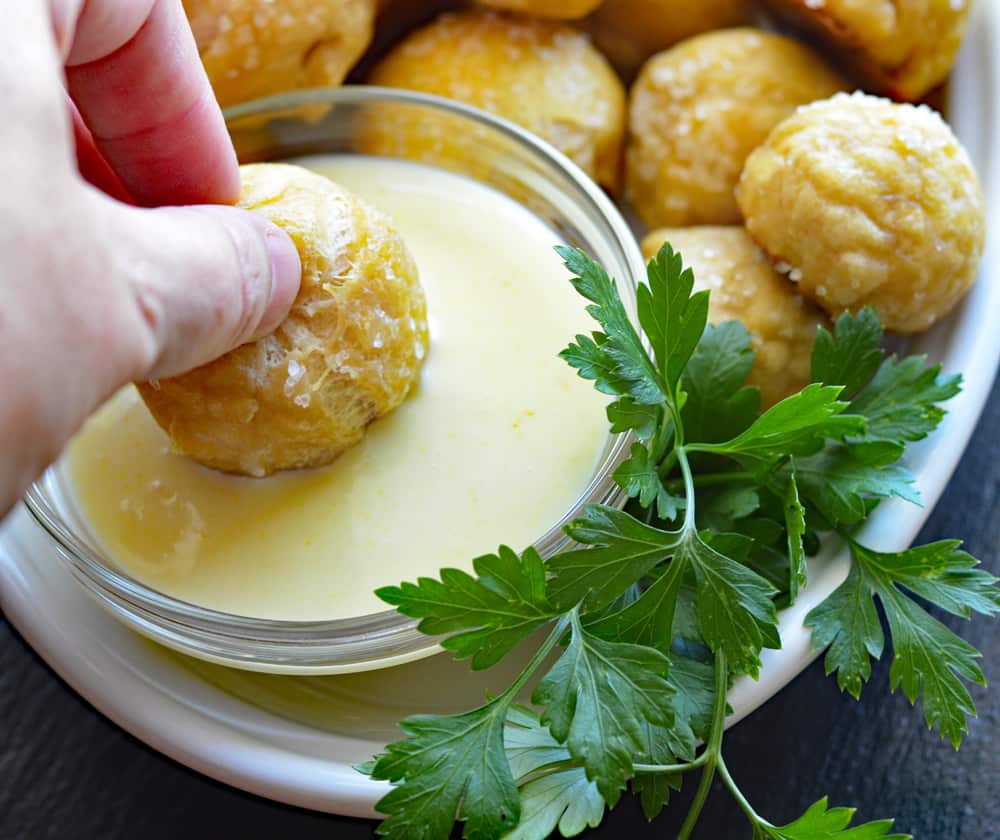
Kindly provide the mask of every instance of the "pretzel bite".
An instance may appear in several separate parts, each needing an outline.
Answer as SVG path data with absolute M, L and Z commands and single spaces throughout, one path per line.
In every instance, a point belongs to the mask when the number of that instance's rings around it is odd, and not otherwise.
M 369 422 L 399 406 L 417 380 L 428 345 L 425 299 L 411 255 L 385 215 L 325 178 L 295 165 L 257 164 L 242 167 L 243 189 L 238 206 L 260 212 L 292 235 L 302 261 L 302 287 L 288 317 L 273 334 L 240 347 L 213 362 L 182 375 L 138 386 L 154 418 L 169 434 L 176 448 L 211 468 L 259 477 L 279 470 L 324 465 L 361 439 Z
M 760 387 L 763 407 L 767 407 L 800 390 L 810 382 L 811 354 L 817 330 L 825 321 L 823 313 L 798 295 L 793 284 L 778 273 L 741 226 L 665 228 L 652 231 L 642 241 L 642 250 L 647 259 L 652 258 L 666 241 L 683 256 L 685 264 L 693 269 L 697 289 L 710 289 L 709 319 L 713 324 L 739 319 L 750 332 L 756 360 L 747 383 Z
M 704 32 L 751 23 L 753 3 L 748 0 L 645 0 L 605 0 L 585 22 L 585 28 L 592 36 L 596 45 L 609 59 L 622 76 L 629 80 L 634 78 L 641 65 L 654 54 L 670 47 L 685 39 Z
M 807 47 L 790 38 L 750 28 L 736 28 L 699 35 L 653 57 L 643 68 L 631 91 L 626 159 L 626 191 L 638 216 L 650 227 L 704 224 L 736 224 L 741 219 L 733 192 L 747 155 L 766 138 L 770 130 L 799 105 L 828 96 L 848 85 Z
M 797 0 L 768 0 L 769 5 L 781 17 L 804 30 L 817 34 L 849 63 L 853 63 L 866 79 L 868 87 L 900 100 L 918 100 L 945 79 L 956 57 L 968 22 L 971 0 Z
M 618 186 L 624 129 L 625 95 L 622 84 L 606 60 L 581 33 L 561 23 L 480 11 L 443 14 L 429 25 L 410 34 L 378 63 L 370 77 L 371 83 L 421 91 L 455 99 L 502 116 L 534 132 L 563 152 L 599 183 L 612 191 Z M 369 150 L 436 162 L 450 155 L 484 155 L 467 137 L 455 136 L 454 125 L 445 118 L 433 120 L 399 111 L 396 121 L 385 119 L 368 137 Z
M 748 159 L 737 192 L 749 233 L 806 296 L 814 299 L 831 315 L 872 305 L 886 328 L 903 334 L 925 330 L 950 311 L 973 283 L 985 242 L 984 199 L 977 176 L 967 154 L 940 116 L 926 106 L 903 105 L 860 93 L 839 96 L 805 107 L 782 123 Z
M 206 70 L 220 104 L 225 106 L 297 88 L 339 85 L 372 40 L 376 0 L 280 0 L 184 0 L 184 5 Z
M 534 16 L 559 19 L 574 19 L 583 17 L 601 5 L 602 0 L 478 0 L 480 5 L 499 10 L 512 11 Z

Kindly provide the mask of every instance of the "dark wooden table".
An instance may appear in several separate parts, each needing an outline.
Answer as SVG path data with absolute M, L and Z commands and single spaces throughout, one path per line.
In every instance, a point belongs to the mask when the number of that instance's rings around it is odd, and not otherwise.
M 32 652 L 7 623 L 0 620 L 0 838 L 98 838 L 102 840 L 174 838 L 333 838 L 351 840 L 373 837 L 373 823 L 314 814 L 271 803 L 214 783 L 159 755 L 116 728 L 77 697 Z M 925 729 L 920 714 L 887 688 L 888 661 L 879 664 L 860 704 L 839 693 L 818 662 L 727 736 L 726 761 L 759 812 L 776 822 L 793 818 L 824 793 L 833 803 L 857 806 L 861 818 L 897 817 L 897 828 L 923 840 L 986 840 L 1000 837 L 1000 686 L 972 691 L 981 714 L 959 753 Z M 948 489 L 919 537 L 921 541 L 960 536 L 991 572 L 1000 573 L 1000 388 L 997 384 L 976 433 Z M 676 808 L 648 827 L 632 801 L 624 801 L 591 838 L 669 838 L 676 832 L 694 784 L 675 799 Z M 726 793 L 716 789 L 695 835 L 702 840 L 748 838 L 745 820 Z M 984 669 L 991 682 L 1000 683 L 1000 623 L 980 619 L 960 630 L 984 652 Z M 952 627 L 963 622 L 946 617 Z

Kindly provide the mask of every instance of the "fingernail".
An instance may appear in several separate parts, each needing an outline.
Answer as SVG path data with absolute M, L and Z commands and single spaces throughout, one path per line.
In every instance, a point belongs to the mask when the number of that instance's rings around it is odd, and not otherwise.
M 265 232 L 265 240 L 270 259 L 272 284 L 271 298 L 261 322 L 257 337 L 273 332 L 286 316 L 298 292 L 301 278 L 301 266 L 299 254 L 291 238 L 277 226 L 270 224 Z

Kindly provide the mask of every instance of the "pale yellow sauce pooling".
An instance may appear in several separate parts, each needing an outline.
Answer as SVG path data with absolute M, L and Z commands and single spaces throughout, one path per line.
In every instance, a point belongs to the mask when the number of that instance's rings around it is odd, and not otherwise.
M 419 387 L 398 410 L 371 426 L 364 440 L 327 468 L 254 479 L 219 475 L 174 452 L 132 388 L 121 393 L 86 426 L 70 448 L 70 469 L 82 511 L 99 539 L 124 570 L 155 588 L 180 599 L 227 612 L 275 619 L 308 620 L 357 616 L 388 608 L 372 594 L 377 587 L 434 573 L 444 565 L 470 569 L 472 558 L 505 543 L 521 549 L 539 537 L 568 510 L 586 487 L 606 439 L 604 400 L 556 355 L 574 334 L 591 328 L 582 300 L 572 289 L 553 247 L 558 236 L 533 214 L 493 190 L 466 179 L 418 165 L 346 156 L 303 160 L 390 214 L 414 255 L 428 299 L 432 342 Z

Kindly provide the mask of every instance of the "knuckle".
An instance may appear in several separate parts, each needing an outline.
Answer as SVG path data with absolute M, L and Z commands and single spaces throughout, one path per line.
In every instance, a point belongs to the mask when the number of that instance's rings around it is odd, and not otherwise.
M 226 214 L 223 225 L 231 250 L 231 261 L 230 282 L 221 284 L 220 292 L 225 298 L 216 300 L 214 311 L 221 324 L 227 321 L 233 343 L 249 338 L 257 326 L 266 308 L 270 278 L 269 260 L 262 233 L 245 219 L 235 216 L 231 212 Z
M 138 314 L 141 328 L 137 333 L 137 348 L 135 352 L 139 368 L 145 370 L 154 367 L 162 350 L 168 343 L 169 328 L 167 314 L 167 304 L 162 290 L 157 284 L 145 282 L 141 275 L 136 275 L 129 285 L 135 310 Z

